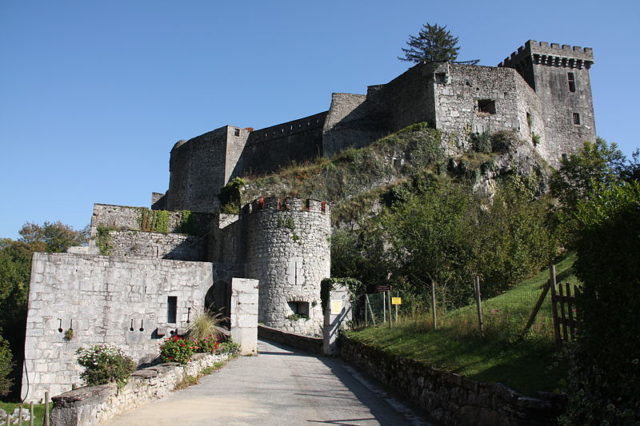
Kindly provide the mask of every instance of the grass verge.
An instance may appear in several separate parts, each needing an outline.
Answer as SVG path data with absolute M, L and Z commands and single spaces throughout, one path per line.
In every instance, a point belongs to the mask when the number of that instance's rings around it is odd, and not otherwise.
M 387 326 L 372 327 L 357 331 L 348 332 L 348 336 L 392 354 L 410 358 L 427 363 L 437 368 L 458 373 L 475 380 L 486 382 L 501 382 L 525 394 L 531 395 L 538 391 L 556 391 L 563 385 L 566 371 L 563 364 L 556 359 L 551 314 L 550 296 L 548 295 L 531 330 L 524 338 L 520 338 L 527 320 L 548 278 L 548 271 L 542 271 L 537 275 L 521 283 L 502 295 L 483 301 L 483 310 L 485 318 L 485 332 L 483 337 L 479 333 L 475 306 L 467 306 L 450 312 L 440 317 L 438 330 L 432 330 L 431 314 L 424 314 L 402 318 L 391 328 Z M 558 280 L 576 282 L 571 269 L 576 256 L 570 255 L 556 265 Z
M 45 409 L 45 404 L 34 404 L 34 409 L 35 425 L 41 425 L 43 424 Z M 13 412 L 15 408 L 20 406 L 20 403 L 6 402 L 0 402 L 0 408 L 4 409 L 9 415 Z M 23 408 L 29 409 L 29 404 L 22 404 Z M 52 410 L 54 404 L 50 403 L 49 406 L 49 410 Z M 27 425 L 30 423 L 28 422 L 24 422 L 21 424 Z

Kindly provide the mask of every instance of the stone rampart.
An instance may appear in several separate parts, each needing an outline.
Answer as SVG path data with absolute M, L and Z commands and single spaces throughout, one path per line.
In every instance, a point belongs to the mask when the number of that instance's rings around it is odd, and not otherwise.
M 43 398 L 45 390 L 55 395 L 71 389 L 73 384 L 79 384 L 81 368 L 77 363 L 75 353 L 78 348 L 96 344 L 114 344 L 139 363 L 149 362 L 158 356 L 160 343 L 174 331 L 183 332 L 202 310 L 206 293 L 213 284 L 211 263 L 124 257 L 113 257 L 64 253 L 53 254 L 35 253 L 33 257 L 27 320 L 22 395 L 32 402 Z M 67 338 L 71 328 L 72 336 Z
M 92 236 L 94 236 L 98 227 L 110 228 L 116 230 L 140 230 L 147 231 L 150 229 L 144 229 L 145 213 L 149 217 L 152 215 L 165 214 L 167 221 L 167 227 L 166 231 L 172 233 L 184 233 L 194 235 L 205 235 L 209 230 L 210 224 L 214 217 L 212 214 L 186 211 L 167 211 L 151 210 L 144 207 L 136 207 L 101 204 L 94 204 L 91 222 Z
M 340 342 L 341 357 L 346 361 L 360 368 L 396 392 L 417 405 L 431 416 L 438 424 L 451 425 L 529 425 L 533 426 L 553 424 L 556 417 L 561 413 L 565 403 L 564 396 L 553 394 L 541 394 L 539 398 L 527 397 L 500 383 L 491 384 L 474 381 L 454 373 L 436 370 L 425 364 L 409 359 L 391 355 L 343 336 Z
M 90 426 L 102 424 L 119 414 L 140 406 L 150 401 L 166 397 L 180 383 L 188 376 L 198 376 L 203 370 L 229 358 L 227 354 L 218 355 L 210 354 L 195 354 L 190 362 L 185 365 L 174 363 L 161 364 L 134 372 L 128 382 L 122 389 L 118 390 L 114 383 L 104 385 L 80 388 L 63 393 L 52 398 L 54 405 L 51 416 L 51 426 Z

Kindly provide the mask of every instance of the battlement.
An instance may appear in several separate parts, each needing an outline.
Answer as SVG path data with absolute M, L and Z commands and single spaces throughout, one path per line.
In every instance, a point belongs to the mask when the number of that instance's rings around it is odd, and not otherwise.
M 278 138 L 309 131 L 309 130 L 320 129 L 323 127 L 327 111 L 325 111 L 320 113 L 274 126 L 252 131 L 249 136 L 248 143 L 249 145 L 261 142 L 262 141 Z
M 537 65 L 544 65 L 565 67 L 572 68 L 580 68 L 584 67 L 588 69 L 594 62 L 593 49 L 589 47 L 574 46 L 563 44 L 544 42 L 540 42 L 533 40 L 529 40 L 522 46 L 499 64 L 498 67 L 505 67 L 518 68 L 519 64 L 526 60 L 530 60 Z
M 288 198 L 270 197 L 261 197 L 243 206 L 241 210 L 241 214 L 250 214 L 265 210 L 278 211 L 291 211 L 306 212 L 326 214 L 330 214 L 330 206 L 328 202 L 311 199 Z

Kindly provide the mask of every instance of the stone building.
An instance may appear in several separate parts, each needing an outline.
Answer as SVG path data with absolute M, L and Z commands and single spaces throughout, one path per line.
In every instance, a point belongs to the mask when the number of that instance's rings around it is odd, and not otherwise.
M 578 149 L 583 141 L 596 139 L 588 68 L 593 62 L 592 49 L 530 41 L 496 67 L 441 63 L 418 64 L 387 84 L 368 87 L 366 95 L 333 93 L 329 111 L 259 130 L 225 126 L 187 141 L 177 142 L 171 151 L 169 191 L 153 195 L 152 209 L 95 204 L 91 222 L 92 240 L 89 247 L 74 248 L 65 254 L 34 254 L 26 334 L 23 394 L 29 400 L 39 400 L 47 390 L 56 395 L 81 382 L 75 352 L 78 347 L 107 342 L 120 346 L 141 364 L 153 360 L 164 337 L 185 332 L 195 317 L 209 307 L 230 314 L 234 277 L 258 280 L 258 320 L 268 326 L 301 334 L 321 335 L 323 321 L 320 294 L 320 280 L 330 276 L 330 207 L 325 201 L 263 198 L 244 206 L 238 215 L 218 214 L 220 189 L 233 177 L 268 173 L 288 164 L 332 155 L 351 147 L 362 147 L 383 136 L 417 122 L 426 122 L 451 136 L 450 154 L 465 152 L 469 134 L 511 129 L 534 146 L 541 157 L 554 166 L 562 156 Z
M 330 156 L 352 147 L 363 147 L 381 137 L 417 122 L 424 122 L 453 136 L 455 144 L 447 148 L 452 155 L 466 150 L 470 134 L 514 130 L 522 139 L 530 142 L 542 158 L 552 166 L 557 166 L 562 157 L 579 149 L 584 141 L 594 141 L 596 136 L 589 71 L 593 61 L 593 49 L 530 40 L 496 67 L 443 63 L 424 63 L 416 65 L 387 84 L 369 86 L 366 95 L 333 93 L 329 110 L 307 117 L 259 130 L 225 126 L 189 140 L 176 143 L 171 152 L 169 188 L 165 195 L 158 194 L 156 207 L 211 212 L 218 208 L 217 193 L 231 178 L 272 172 L 292 162 L 302 162 L 322 156 Z

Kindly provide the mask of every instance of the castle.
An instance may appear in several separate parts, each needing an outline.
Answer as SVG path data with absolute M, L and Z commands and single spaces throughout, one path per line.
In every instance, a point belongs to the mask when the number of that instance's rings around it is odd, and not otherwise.
M 91 222 L 92 244 L 72 249 L 62 254 L 35 253 L 33 261 L 26 335 L 23 393 L 30 400 L 41 399 L 46 389 L 55 395 L 80 383 L 75 354 L 77 347 L 100 343 L 116 344 L 141 363 L 156 358 L 162 337 L 183 333 L 197 314 L 210 307 L 228 311 L 235 278 L 258 280 L 258 322 L 290 332 L 314 335 L 321 333 L 323 318 L 320 296 L 320 280 L 330 276 L 330 204 L 314 200 L 261 198 L 243 207 L 239 215 L 218 214 L 220 190 L 231 178 L 272 172 L 285 165 L 331 155 L 352 147 L 363 147 L 377 139 L 416 122 L 425 122 L 449 135 L 451 155 L 467 150 L 468 134 L 512 130 L 552 166 L 558 165 L 562 156 L 577 151 L 584 141 L 596 140 L 589 73 L 593 60 L 592 49 L 529 41 L 496 67 L 443 63 L 420 63 L 387 84 L 368 87 L 366 95 L 333 93 L 329 111 L 259 130 L 225 126 L 176 145 L 171 150 L 169 190 L 152 196 L 152 209 L 95 204 Z M 73 339 L 64 339 L 67 329 L 73 329 Z

